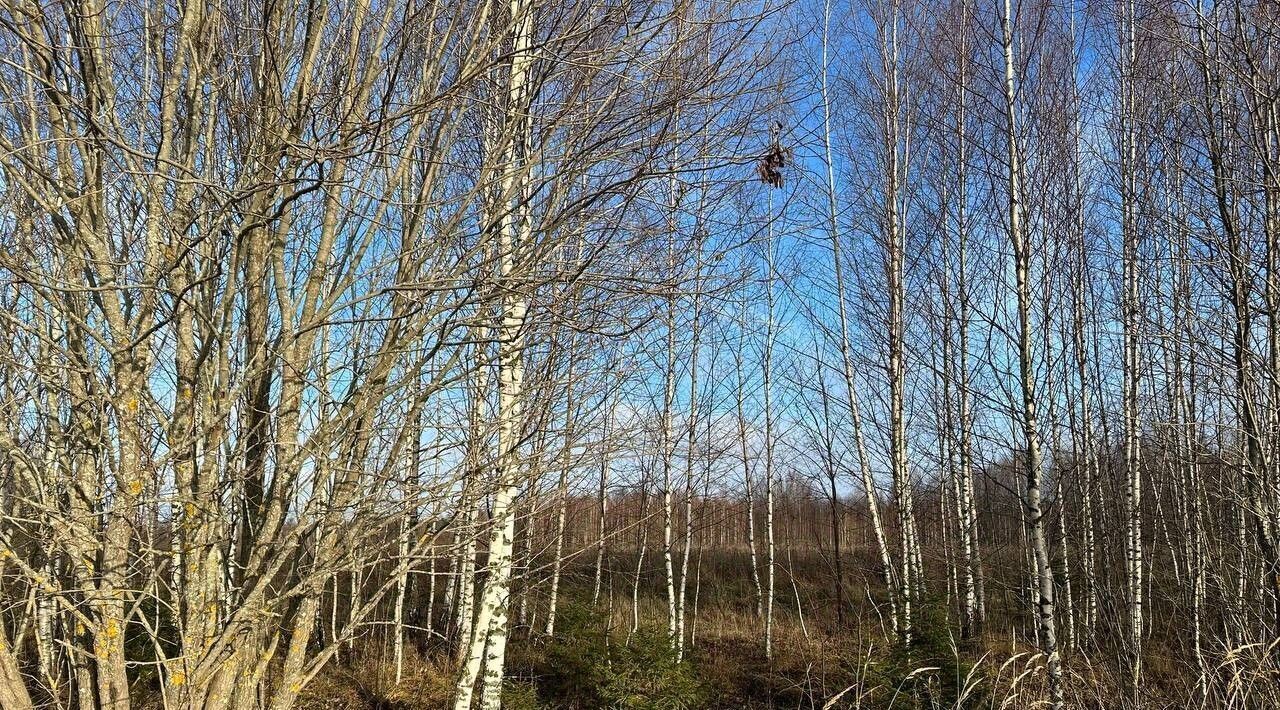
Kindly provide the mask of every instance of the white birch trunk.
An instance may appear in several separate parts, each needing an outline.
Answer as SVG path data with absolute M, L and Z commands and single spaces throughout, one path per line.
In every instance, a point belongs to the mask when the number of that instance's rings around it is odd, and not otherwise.
M 1063 708 L 1062 670 L 1057 646 L 1054 583 L 1042 509 L 1040 484 L 1043 466 L 1036 413 L 1037 401 L 1030 322 L 1030 248 L 1023 224 L 1021 155 L 1018 142 L 1016 93 L 1017 83 L 1014 54 L 1013 15 L 1011 0 L 1003 0 L 1001 19 L 1001 33 L 1004 67 L 1003 83 L 1006 125 L 1009 235 L 1014 256 L 1017 299 L 1019 369 L 1022 393 L 1021 424 L 1025 439 L 1025 494 L 1024 507 L 1029 528 L 1037 581 L 1037 635 L 1046 659 L 1051 706 L 1056 710 Z
M 772 362 L 773 358 L 775 305 L 774 300 L 774 266 L 773 199 L 770 191 L 768 202 L 767 218 L 769 222 L 765 247 L 766 259 L 765 289 L 766 295 L 766 318 L 764 338 L 764 351 L 762 361 L 763 378 L 765 494 L 766 548 L 766 579 L 764 633 L 765 656 L 772 660 L 773 654 L 772 634 L 773 628 L 773 612 L 775 593 L 775 566 L 774 483 L 774 461 L 772 382 Z
M 544 630 L 547 636 L 554 635 L 563 558 L 568 509 L 568 486 L 574 438 L 575 404 L 573 393 L 574 384 L 575 340 L 570 336 L 569 345 L 569 362 L 566 378 L 564 444 L 557 493 L 557 510 L 554 557 L 548 604 L 548 614 Z
M 454 710 L 470 710 L 476 682 L 483 664 L 483 686 L 481 706 L 484 710 L 500 710 L 508 626 L 512 547 L 515 531 L 514 499 L 519 487 L 520 440 L 523 427 L 524 329 L 527 307 L 526 296 L 514 281 L 521 247 L 529 241 L 529 223 L 524 204 L 527 178 L 524 165 L 528 127 L 520 114 L 527 108 L 533 43 L 533 4 L 525 0 L 511 0 L 510 9 L 514 30 L 509 87 L 510 106 L 506 124 L 512 128 L 510 157 L 502 182 L 501 196 L 507 204 L 516 206 L 502 211 L 498 247 L 499 281 L 504 283 L 501 324 L 498 333 L 498 453 L 496 490 L 492 504 L 492 526 L 486 566 L 487 575 L 468 650 L 455 693 Z
M 825 157 L 828 230 L 832 248 L 832 258 L 839 318 L 841 362 L 848 408 L 853 422 L 859 461 L 860 482 L 867 504 L 880 561 L 882 578 L 886 586 L 890 607 L 891 631 L 898 634 L 899 619 L 894 568 L 879 506 L 878 495 L 862 433 L 861 408 L 853 369 L 838 214 L 831 132 L 831 106 L 828 77 L 828 37 L 831 9 L 830 0 L 824 3 L 821 83 L 823 115 L 823 142 Z
M 608 491 L 611 460 L 610 455 L 612 443 L 610 437 L 616 412 L 616 402 L 608 409 L 602 434 L 602 444 L 598 501 L 597 549 L 592 598 L 592 606 L 598 605 L 602 586 L 607 541 L 606 526 L 608 511 Z

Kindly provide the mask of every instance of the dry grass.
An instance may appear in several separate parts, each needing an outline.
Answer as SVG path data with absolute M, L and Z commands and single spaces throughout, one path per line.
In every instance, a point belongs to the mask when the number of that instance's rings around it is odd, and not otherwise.
M 343 662 L 331 664 L 307 686 L 298 704 L 303 710 L 435 710 L 448 707 L 454 680 L 454 665 L 445 654 L 422 655 L 410 646 L 406 648 L 401 681 L 396 683 L 394 663 L 386 652 L 380 649 L 365 647 Z
M 728 555 L 704 566 L 702 595 L 696 617 L 691 613 L 687 622 L 697 641 L 687 657 L 696 679 L 706 687 L 704 708 L 794 708 L 798 710 L 1031 710 L 1048 707 L 1045 657 L 1016 631 L 1019 622 L 1007 618 L 979 639 L 961 643 L 950 631 L 954 624 L 941 604 L 919 612 L 920 642 L 909 654 L 891 645 L 871 604 L 860 604 L 863 615 L 839 627 L 831 612 L 816 562 L 803 560 L 810 569 L 796 569 L 807 624 L 800 625 L 789 583 L 780 589 L 775 615 L 773 659 L 764 656 L 762 622 L 754 612 L 754 590 L 740 578 L 742 563 Z M 1118 652 L 1108 648 L 1070 653 L 1064 659 L 1067 704 L 1075 710 L 1256 710 L 1280 708 L 1280 644 L 1250 644 L 1213 652 L 1204 679 L 1184 647 L 1152 640 L 1141 697 L 1133 698 Z M 327 670 L 305 691 L 305 708 L 401 708 L 408 710 L 447 708 L 455 671 L 442 648 L 426 654 L 407 652 L 403 680 L 397 685 L 389 652 L 371 650 L 351 656 Z M 521 708 L 559 708 L 536 673 L 546 639 L 529 637 L 526 629 L 515 632 L 510 649 L 509 683 L 520 686 Z M 614 643 L 626 644 L 634 621 L 629 587 L 616 589 L 599 621 Z M 641 628 L 666 629 L 667 605 L 660 579 L 643 580 L 638 613 Z M 569 569 L 562 604 L 589 597 L 589 587 Z M 541 705 L 533 698 L 537 689 L 544 691 Z M 876 590 L 863 589 L 864 600 Z
M 719 612 L 704 619 L 708 627 L 690 658 L 700 677 L 712 690 L 707 710 L 723 708 L 809 708 L 816 710 L 1031 710 L 1048 707 L 1044 655 L 1029 649 L 989 649 L 969 664 L 963 664 L 962 651 L 955 649 L 955 667 L 966 668 L 950 687 L 942 676 L 946 670 L 934 665 L 919 665 L 893 675 L 885 671 L 894 662 L 880 640 L 868 638 L 861 642 L 814 631 L 807 637 L 792 625 L 780 626 L 772 662 L 763 658 L 755 616 Z M 1166 710 L 1198 708 L 1204 710 L 1269 710 L 1280 707 L 1280 675 L 1274 663 L 1280 645 L 1252 644 L 1224 651 L 1203 685 L 1192 668 L 1178 695 L 1162 694 L 1147 686 L 1137 703 L 1124 689 L 1123 681 L 1115 672 L 1081 654 L 1069 658 L 1066 667 L 1068 707 L 1083 710 Z M 426 656 L 408 649 L 401 683 L 395 683 L 393 665 L 385 652 L 368 648 L 327 669 L 305 690 L 300 706 L 306 710 L 433 710 L 448 708 L 455 667 L 441 654 Z M 520 643 L 519 653 L 535 653 L 537 648 Z

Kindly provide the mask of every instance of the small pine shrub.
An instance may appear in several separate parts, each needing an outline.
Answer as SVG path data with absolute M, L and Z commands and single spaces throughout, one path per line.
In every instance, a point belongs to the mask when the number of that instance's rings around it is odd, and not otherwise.
M 623 710 L 682 710 L 704 707 L 708 698 L 691 664 L 678 662 L 665 633 L 650 629 L 643 629 L 632 637 L 627 645 L 613 648 L 611 667 L 600 693 L 607 707 Z
M 913 620 L 912 639 L 909 648 L 899 644 L 892 649 L 885 663 L 878 668 L 879 683 L 891 692 L 890 708 L 937 708 L 980 707 L 984 700 L 972 682 L 973 664 L 966 659 L 963 646 L 950 630 L 945 603 L 938 599 L 927 599 L 917 606 Z
M 537 687 L 530 683 L 507 680 L 504 684 L 502 696 L 502 709 L 507 710 L 538 710 L 547 707 L 539 702 Z
M 610 637 L 605 618 L 590 607 L 569 603 L 558 614 L 556 638 L 528 642 L 531 646 L 520 651 L 521 660 L 527 665 L 537 687 L 537 695 L 544 706 L 568 710 L 607 709 L 616 710 L 690 710 L 706 706 L 707 693 L 691 664 L 677 662 L 664 631 L 645 628 L 626 641 Z

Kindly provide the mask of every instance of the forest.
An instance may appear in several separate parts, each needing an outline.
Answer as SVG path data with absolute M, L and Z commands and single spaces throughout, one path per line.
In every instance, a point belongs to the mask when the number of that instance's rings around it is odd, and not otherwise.
M 1269 709 L 1280 702 L 1280 3 L 1253 0 L 0 0 L 0 710 L 742 710 Z

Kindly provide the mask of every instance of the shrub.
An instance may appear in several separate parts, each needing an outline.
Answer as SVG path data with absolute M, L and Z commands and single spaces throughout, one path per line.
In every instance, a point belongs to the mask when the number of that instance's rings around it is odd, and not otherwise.
M 504 683 L 502 697 L 502 709 L 507 710 L 538 710 L 545 706 L 540 703 L 538 698 L 537 687 L 532 684 L 524 682 L 508 680 Z
M 604 617 L 588 607 L 569 603 L 559 613 L 556 638 L 529 642 L 533 647 L 521 650 L 520 654 L 536 681 L 539 697 L 545 705 L 570 710 L 605 708 L 620 710 L 681 710 L 704 707 L 707 695 L 690 664 L 677 662 L 664 631 L 645 628 L 626 641 L 611 638 Z
M 912 642 L 908 648 L 898 644 L 891 652 L 885 664 L 879 668 L 880 684 L 891 691 L 890 708 L 958 708 L 961 697 L 966 698 L 962 707 L 976 707 L 984 701 L 977 689 L 968 682 L 974 665 L 964 659 L 965 654 L 958 640 L 951 633 L 945 603 L 937 599 L 926 599 L 917 609 L 913 622 Z
M 680 710 L 703 707 L 706 702 L 706 694 L 691 665 L 678 662 L 665 633 L 645 628 L 632 637 L 626 646 L 614 647 L 610 656 L 612 665 L 600 692 L 607 707 L 623 710 Z

